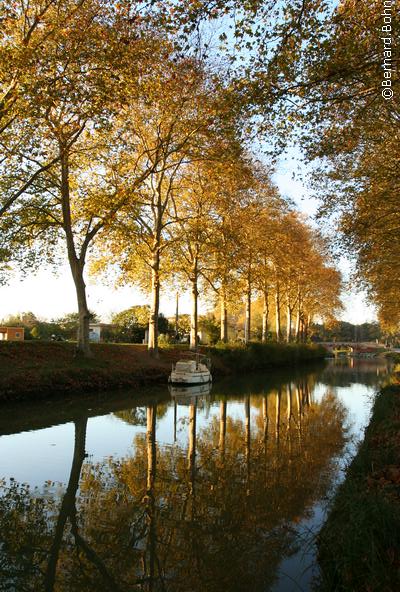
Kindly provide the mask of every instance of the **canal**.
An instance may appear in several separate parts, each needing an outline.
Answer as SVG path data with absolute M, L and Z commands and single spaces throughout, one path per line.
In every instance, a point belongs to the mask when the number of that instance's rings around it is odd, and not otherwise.
M 138 392 L 121 392 L 2 407 L 0 427 L 0 591 L 116 592 L 121 591 L 212 592 L 311 591 L 317 574 L 314 539 L 324 519 L 326 508 L 368 422 L 375 391 L 390 376 L 386 362 L 378 360 L 338 360 L 296 371 L 276 371 L 260 375 L 237 376 L 214 384 L 210 391 L 192 393 L 166 387 Z

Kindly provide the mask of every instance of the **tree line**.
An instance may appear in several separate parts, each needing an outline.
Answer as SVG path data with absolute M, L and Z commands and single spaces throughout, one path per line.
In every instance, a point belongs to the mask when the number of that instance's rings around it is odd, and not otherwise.
M 285 316 L 286 341 L 306 339 L 309 325 L 315 317 L 330 317 L 340 306 L 341 277 L 330 260 L 325 241 L 278 193 L 271 180 L 272 169 L 258 160 L 249 148 L 254 116 L 237 84 L 231 85 L 223 66 L 207 60 L 188 36 L 197 27 L 199 15 L 190 1 L 172 13 L 159 7 L 135 2 L 108 3 L 101 0 L 33 0 L 29 2 L 4 2 L 0 10 L 2 29 L 0 48 L 0 142 L 2 149 L 0 165 L 0 252 L 3 277 L 7 281 L 10 264 L 21 262 L 27 271 L 49 262 L 55 264 L 66 253 L 76 289 L 79 319 L 78 350 L 89 357 L 89 323 L 91 318 L 86 295 L 86 269 L 106 277 L 108 281 L 140 285 L 150 295 L 149 350 L 157 355 L 160 293 L 176 285 L 189 286 L 192 300 L 190 346 L 197 347 L 199 293 L 209 294 L 219 302 L 222 341 L 228 341 L 228 312 L 240 301 L 245 303 L 245 342 L 251 339 L 252 301 L 258 296 L 264 300 L 262 340 L 267 340 L 272 306 L 277 340 L 283 339 L 282 329 Z M 204 4 L 201 15 L 207 17 L 209 6 Z
M 225 20 L 229 34 L 222 33 L 224 49 L 234 71 L 232 83 L 259 124 L 259 129 L 275 135 L 275 145 L 285 146 L 289 136 L 303 149 L 305 161 L 312 164 L 311 188 L 320 201 L 319 218 L 335 227 L 337 251 L 349 253 L 354 262 L 353 284 L 367 290 L 370 300 L 376 305 L 379 320 L 386 333 L 397 334 L 400 326 L 399 282 L 400 234 L 398 222 L 400 88 L 399 59 L 396 42 L 400 34 L 399 2 L 374 0 L 359 3 L 349 0 L 333 3 L 325 0 L 253 1 L 186 0 L 180 4 L 179 15 L 185 29 L 197 28 L 199 22 Z

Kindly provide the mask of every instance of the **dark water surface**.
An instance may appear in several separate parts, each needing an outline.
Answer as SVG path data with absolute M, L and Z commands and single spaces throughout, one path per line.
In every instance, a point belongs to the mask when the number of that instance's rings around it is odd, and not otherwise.
M 377 386 L 388 377 L 389 370 L 384 361 L 344 360 L 298 371 L 241 376 L 214 384 L 210 393 L 194 394 L 164 389 L 106 394 L 74 400 L 1 407 L 0 424 L 0 591 L 109 592 L 127 591 L 206 592 L 310 591 L 317 572 L 313 539 L 323 520 L 327 503 L 366 425 Z

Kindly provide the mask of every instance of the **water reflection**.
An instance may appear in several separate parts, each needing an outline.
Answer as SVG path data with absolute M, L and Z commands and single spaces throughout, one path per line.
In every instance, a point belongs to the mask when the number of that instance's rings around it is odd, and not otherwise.
M 0 550 L 1 590 L 89 591 L 217 591 L 268 590 L 276 579 L 277 569 L 283 558 L 297 550 L 296 523 L 310 515 L 313 504 L 326 494 L 335 473 L 336 461 L 346 441 L 346 410 L 329 385 L 319 399 L 314 401 L 313 392 L 319 371 L 287 381 L 276 378 L 255 377 L 251 386 L 235 379 L 235 385 L 222 384 L 214 387 L 211 393 L 173 393 L 170 402 L 154 396 L 144 405 L 115 412 L 115 418 L 133 426 L 143 426 L 143 431 L 135 435 L 131 455 L 111 456 L 99 463 L 90 462 L 86 450 L 86 435 L 89 412 L 81 410 L 74 420 L 74 449 L 68 482 L 63 488 L 48 482 L 39 490 L 15 481 L 1 483 L 0 524 L 2 543 Z M 157 442 L 158 427 L 172 409 L 175 438 L 168 444 Z
M 330 361 L 321 377 L 324 382 L 334 386 L 344 387 L 356 383 L 372 386 L 383 380 L 391 375 L 392 364 L 384 358 L 378 358 L 369 359 L 339 358 Z

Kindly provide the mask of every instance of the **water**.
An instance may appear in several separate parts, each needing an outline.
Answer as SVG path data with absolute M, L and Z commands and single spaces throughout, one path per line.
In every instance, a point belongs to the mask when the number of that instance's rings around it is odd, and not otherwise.
M 322 524 L 327 505 L 366 426 L 377 385 L 387 378 L 389 370 L 384 361 L 340 360 L 316 368 L 254 376 L 240 376 L 214 384 L 210 393 L 191 394 L 159 388 L 139 393 L 129 392 L 86 396 L 76 399 L 3 407 L 0 422 L 0 533 L 0 591 L 93 591 L 242 592 L 311 590 L 316 571 L 314 536 Z

